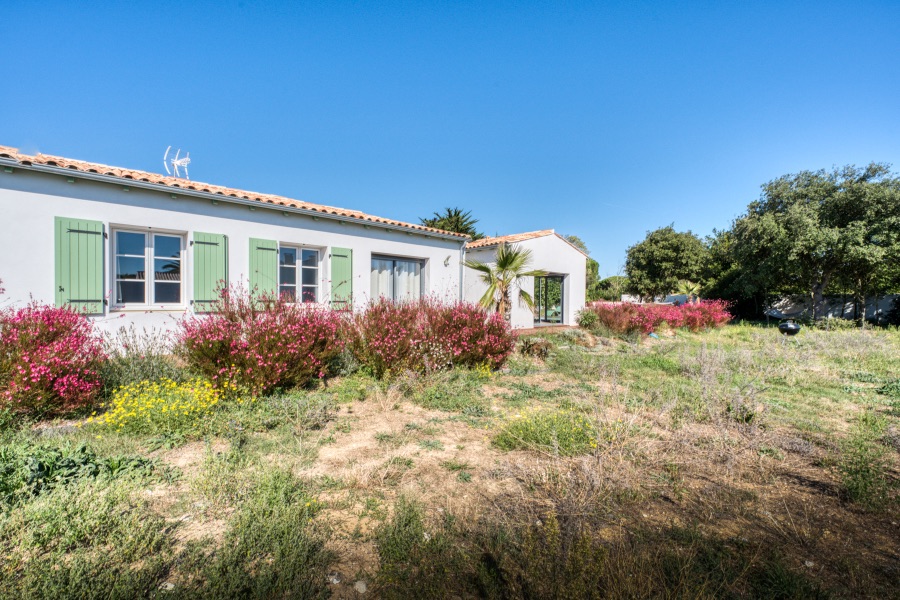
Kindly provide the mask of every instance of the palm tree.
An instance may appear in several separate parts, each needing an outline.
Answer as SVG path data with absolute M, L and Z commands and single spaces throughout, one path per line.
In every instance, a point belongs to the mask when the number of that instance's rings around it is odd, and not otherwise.
M 693 303 L 699 298 L 701 288 L 700 284 L 692 282 L 688 280 L 679 280 L 675 293 L 680 295 L 682 294 L 687 296 L 688 302 Z
M 445 208 L 444 213 L 439 213 L 435 212 L 433 217 L 429 218 L 420 218 L 420 222 L 425 226 L 468 235 L 474 240 L 482 239 L 485 235 L 477 231 L 476 226 L 478 220 L 472 217 L 471 211 L 464 211 L 458 208 Z
M 528 308 L 534 310 L 534 300 L 529 293 L 521 289 L 521 280 L 526 277 L 544 276 L 546 272 L 539 270 L 529 270 L 532 254 L 530 250 L 503 243 L 499 246 L 496 256 L 496 260 L 492 265 L 470 260 L 465 261 L 465 266 L 479 272 L 480 279 L 487 285 L 487 290 L 479 302 L 484 308 L 493 309 L 504 316 L 508 322 L 511 318 L 511 293 L 513 289 L 519 288 L 519 298 Z

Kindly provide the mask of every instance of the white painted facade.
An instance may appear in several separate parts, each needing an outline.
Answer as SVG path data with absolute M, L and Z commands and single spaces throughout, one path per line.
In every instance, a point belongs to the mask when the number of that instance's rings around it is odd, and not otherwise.
M 0 279 L 6 291 L 0 302 L 26 303 L 30 298 L 44 303 L 54 303 L 54 222 L 56 217 L 101 221 L 104 229 L 104 287 L 107 295 L 102 314 L 91 316 L 103 329 L 114 329 L 132 322 L 141 327 L 170 328 L 191 308 L 193 289 L 191 241 L 195 232 L 227 235 L 227 283 L 248 285 L 250 238 L 261 238 L 296 247 L 318 249 L 318 269 L 319 302 L 327 302 L 330 294 L 329 252 L 332 247 L 352 249 L 353 304 L 360 308 L 370 299 L 372 255 L 413 259 L 421 262 L 422 293 L 452 300 L 460 298 L 464 239 L 432 232 L 426 233 L 395 226 L 369 224 L 345 218 L 304 214 L 287 207 L 240 200 L 114 178 L 92 177 L 82 173 L 49 172 L 17 166 L 0 171 Z M 174 234 L 183 238 L 181 303 L 169 306 L 117 307 L 113 301 L 113 232 L 117 229 Z
M 562 325 L 575 325 L 576 315 L 585 305 L 586 291 L 586 256 L 581 252 L 556 234 L 551 234 L 516 242 L 515 246 L 531 250 L 532 254 L 531 270 L 543 270 L 549 275 L 563 276 L 563 292 Z M 511 323 L 514 329 L 531 328 L 540 325 L 535 319 L 535 315 L 521 300 L 517 289 L 514 295 L 511 316 Z M 463 288 L 463 299 L 472 302 L 479 302 L 488 287 L 480 278 L 478 272 L 465 268 Z M 466 250 L 466 259 L 487 264 L 494 264 L 497 245 L 488 247 L 470 248 Z M 522 278 L 520 288 L 535 298 L 534 277 Z

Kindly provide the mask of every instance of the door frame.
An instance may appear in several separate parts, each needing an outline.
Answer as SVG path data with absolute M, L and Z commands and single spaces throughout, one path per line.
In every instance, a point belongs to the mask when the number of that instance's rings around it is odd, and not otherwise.
M 549 274 L 541 276 L 534 276 L 534 299 L 535 303 L 534 318 L 534 324 L 560 325 L 565 324 L 566 319 L 565 304 L 565 285 L 566 275 L 560 274 Z M 559 321 L 549 321 L 547 314 L 546 295 L 547 285 L 550 280 L 558 280 L 560 287 L 560 304 Z

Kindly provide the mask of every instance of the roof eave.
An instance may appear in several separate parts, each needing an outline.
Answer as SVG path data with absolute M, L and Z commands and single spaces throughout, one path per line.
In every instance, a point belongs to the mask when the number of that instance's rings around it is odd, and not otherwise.
M 90 172 L 56 166 L 21 162 L 15 159 L 0 157 L 0 165 L 6 165 L 27 170 L 114 184 L 121 186 L 138 188 L 178 195 L 212 200 L 253 207 L 259 207 L 337 221 L 365 225 L 403 232 L 408 234 L 452 240 L 465 245 L 471 237 L 452 233 L 420 229 L 374 220 L 335 214 L 287 205 L 277 204 L 186 188 L 175 187 L 164 184 L 124 178 L 116 176 Z
M 514 244 L 518 244 L 545 237 L 551 236 L 555 236 L 565 243 L 573 249 L 582 254 L 586 258 L 590 258 L 589 254 L 584 251 L 573 244 L 563 236 L 558 233 L 554 230 L 548 230 L 548 233 L 516 241 L 502 240 L 492 243 L 475 246 L 466 246 L 466 251 L 478 251 L 484 249 L 490 249 L 505 243 Z

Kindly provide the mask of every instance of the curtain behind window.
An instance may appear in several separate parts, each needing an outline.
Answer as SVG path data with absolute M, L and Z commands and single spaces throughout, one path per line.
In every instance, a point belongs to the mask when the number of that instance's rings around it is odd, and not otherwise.
M 420 298 L 421 282 L 421 264 L 418 262 L 397 260 L 395 263 L 395 300 L 416 300 Z
M 373 259 L 371 273 L 371 299 L 377 299 L 383 296 L 387 298 L 392 298 L 393 294 L 392 289 L 392 280 L 393 260 Z

